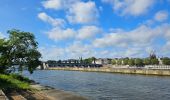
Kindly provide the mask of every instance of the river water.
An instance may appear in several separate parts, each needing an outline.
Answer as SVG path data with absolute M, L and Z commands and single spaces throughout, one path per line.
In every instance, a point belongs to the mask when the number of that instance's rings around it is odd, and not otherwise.
M 24 75 L 29 77 L 30 78 L 43 85 L 54 87 L 54 88 L 72 92 L 83 96 L 89 98 L 89 100 L 170 100 L 170 77 L 158 76 L 150 76 L 138 75 L 120 74 L 106 73 L 88 72 L 68 71 L 47 70 L 37 70 L 39 71 L 35 71 L 31 76 L 28 72 L 24 72 Z

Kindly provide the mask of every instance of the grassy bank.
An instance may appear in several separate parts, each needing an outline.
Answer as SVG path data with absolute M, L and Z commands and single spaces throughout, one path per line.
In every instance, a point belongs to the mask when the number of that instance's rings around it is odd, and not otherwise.
M 26 90 L 31 89 L 29 84 L 30 84 L 31 81 L 29 79 L 17 74 L 0 74 L 0 89 L 7 91 L 5 90 L 9 91 L 10 90 Z

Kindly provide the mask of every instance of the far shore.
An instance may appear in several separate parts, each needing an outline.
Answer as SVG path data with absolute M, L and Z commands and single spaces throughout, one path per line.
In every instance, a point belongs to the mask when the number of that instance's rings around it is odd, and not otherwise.
M 45 70 L 61 70 L 74 71 L 78 71 L 93 72 L 101 72 L 110 73 L 114 73 L 129 74 L 135 74 L 146 75 L 150 75 L 165 76 L 170 76 L 170 69 L 150 69 L 134 68 L 111 68 L 107 67 L 95 68 L 87 68 L 71 67 L 50 67 Z

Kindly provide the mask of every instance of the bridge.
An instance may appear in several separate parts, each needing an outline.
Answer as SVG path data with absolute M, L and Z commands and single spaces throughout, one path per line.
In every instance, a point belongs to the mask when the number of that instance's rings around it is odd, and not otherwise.
M 50 63 L 48 62 L 43 62 L 41 66 L 40 65 L 40 69 L 47 69 L 51 67 L 73 67 L 88 68 L 97 68 L 102 67 L 102 64 L 97 64 L 93 63 L 95 64 L 89 63 L 88 63 L 77 61 L 73 60 L 75 61 L 68 60 L 67 61 L 55 62 Z

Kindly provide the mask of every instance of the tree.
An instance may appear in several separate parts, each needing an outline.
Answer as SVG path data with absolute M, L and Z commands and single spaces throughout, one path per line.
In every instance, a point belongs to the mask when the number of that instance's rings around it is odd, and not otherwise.
M 97 58 L 93 57 L 91 58 L 94 64 L 96 63 L 96 59 Z
M 165 57 L 161 59 L 163 60 L 162 61 L 164 65 L 170 65 L 170 58 L 166 57 Z
M 131 59 L 128 60 L 128 65 L 130 66 L 134 66 L 135 64 L 135 60 L 131 58 Z
M 135 65 L 138 66 L 143 66 L 144 64 L 143 65 L 143 60 L 139 58 L 138 58 L 136 59 L 135 60 Z
M 151 61 L 150 58 L 145 58 L 144 61 L 144 65 L 151 65 Z
M 122 59 L 118 59 L 117 61 L 117 65 L 122 65 Z
M 50 64 L 56 64 L 58 62 L 54 60 L 48 60 L 47 63 Z
M 0 39 L 0 73 L 4 73 L 7 68 L 8 70 L 9 63 L 10 65 L 10 61 L 9 58 L 10 60 L 9 54 L 8 45 L 8 41 L 4 39 Z
M 128 58 L 124 58 L 123 61 L 123 65 L 128 65 L 128 62 L 129 58 L 127 57 Z
M 6 52 L 3 52 L 0 56 L 1 59 L 6 58 L 4 59 L 5 65 L 6 66 L 11 67 L 15 65 L 19 66 L 19 71 L 21 71 L 22 73 L 23 68 L 27 68 L 28 69 L 30 73 L 34 73 L 33 72 L 37 66 L 41 64 L 41 61 L 40 63 L 39 59 L 41 56 L 40 52 L 36 49 L 38 49 L 38 44 L 35 40 L 35 38 L 33 34 L 29 32 L 24 32 L 19 30 L 14 30 L 16 29 L 12 30 L 8 30 L 9 38 L 10 39 L 6 40 L 6 43 L 2 43 L 2 45 L 6 45 Z
M 111 62 L 113 66 L 114 65 L 116 64 L 116 60 L 114 59 L 113 58 Z
M 151 60 L 151 64 L 154 65 L 158 65 L 159 63 L 158 59 L 156 58 L 152 59 Z
M 92 58 L 88 58 L 83 60 L 85 61 L 83 62 L 90 64 L 94 61 L 93 60 Z

